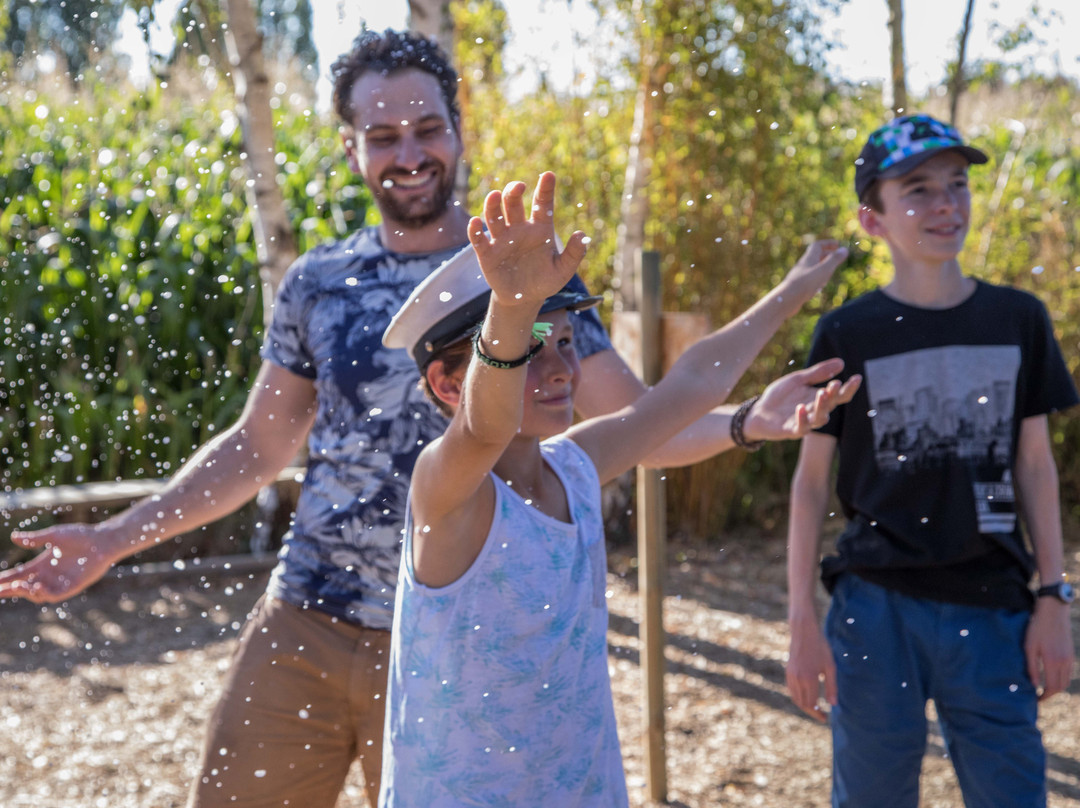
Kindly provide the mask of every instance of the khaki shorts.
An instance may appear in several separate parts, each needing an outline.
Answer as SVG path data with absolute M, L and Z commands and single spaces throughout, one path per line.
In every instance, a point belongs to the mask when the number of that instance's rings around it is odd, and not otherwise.
M 272 806 L 293 806 L 297 808 L 333 808 L 353 760 L 361 760 L 369 804 L 376 806 L 379 785 L 390 632 L 356 626 L 314 610 L 305 610 L 263 595 L 246 624 L 222 694 L 209 723 L 198 776 L 191 786 L 188 808 L 262 808 Z

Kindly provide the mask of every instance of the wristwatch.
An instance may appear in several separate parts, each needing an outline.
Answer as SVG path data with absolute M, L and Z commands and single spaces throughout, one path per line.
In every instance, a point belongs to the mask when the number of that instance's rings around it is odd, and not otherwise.
M 1049 585 L 1041 586 L 1037 591 L 1035 596 L 1039 597 L 1052 596 L 1067 604 L 1073 603 L 1075 597 L 1075 591 L 1071 584 L 1065 581 L 1060 581 Z

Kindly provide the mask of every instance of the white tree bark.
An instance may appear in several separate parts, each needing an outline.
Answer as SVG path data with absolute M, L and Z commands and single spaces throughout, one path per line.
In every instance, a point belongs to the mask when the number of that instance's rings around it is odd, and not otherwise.
M 262 37 L 256 26 L 254 11 L 249 0 L 227 0 L 228 27 L 225 34 L 239 119 L 241 123 L 248 180 L 246 187 L 248 203 L 254 214 L 254 228 L 264 295 L 264 320 L 269 324 L 276 290 L 287 269 L 298 255 L 291 223 L 288 218 L 282 193 L 276 182 L 277 167 L 275 162 L 274 127 L 270 103 L 271 90 L 262 50 Z
M 628 150 L 614 260 L 614 292 L 616 310 L 637 311 L 636 255 L 644 248 L 646 223 L 649 215 L 648 188 L 654 144 L 655 102 L 653 91 L 657 87 L 656 64 L 654 44 L 643 39 L 640 44 L 640 64 L 634 116 Z M 641 0 L 635 0 L 632 13 L 636 20 L 645 12 Z
M 445 53 L 452 59 L 454 51 L 453 34 L 453 23 L 450 11 L 450 0 L 408 0 L 409 16 L 409 29 L 435 40 Z

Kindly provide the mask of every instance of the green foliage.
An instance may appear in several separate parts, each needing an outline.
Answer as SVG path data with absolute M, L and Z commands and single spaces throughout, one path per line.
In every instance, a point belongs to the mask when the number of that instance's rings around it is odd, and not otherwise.
M 77 95 L 12 86 L 0 89 L 0 286 L 5 302 L 0 374 L 0 485 L 13 487 L 170 474 L 199 445 L 238 416 L 259 361 L 263 304 L 249 212 L 246 207 L 240 137 L 231 97 L 174 81 L 168 90 L 137 91 L 96 85 Z M 345 169 L 333 126 L 281 103 L 277 128 L 282 185 L 302 249 L 352 230 L 363 218 L 370 198 Z
M 79 94 L 0 88 L 0 290 L 6 302 L 0 364 L 0 483 L 7 486 L 167 474 L 206 438 L 235 419 L 258 360 L 262 308 L 232 98 L 187 86 L 178 69 L 165 90 L 144 93 L 88 86 Z M 657 123 L 652 131 L 647 246 L 663 254 L 664 308 L 706 312 L 715 326 L 724 323 L 775 284 L 813 236 L 833 236 L 851 248 L 851 257 L 827 288 L 766 349 L 733 397 L 736 401 L 803 363 L 817 316 L 891 278 L 887 247 L 860 232 L 852 187 L 854 160 L 865 136 L 885 119 L 879 87 L 853 87 L 829 81 L 820 59 L 829 46 L 818 36 L 811 4 L 795 0 L 640 0 L 595 0 L 606 17 L 601 41 L 579 43 L 577 54 L 616 53 L 626 60 L 584 65 L 571 90 L 557 91 L 544 82 L 521 98 L 509 98 L 503 55 L 510 36 L 504 7 L 496 0 L 453 3 L 470 182 L 469 207 L 476 211 L 486 191 L 551 168 L 559 175 L 560 235 L 581 228 L 593 238 L 583 275 L 594 290 L 610 289 L 637 82 L 646 81 L 656 103 Z M 963 100 L 968 116 L 993 125 L 961 126 L 992 158 L 971 172 L 975 206 L 963 266 L 977 276 L 1031 290 L 1047 303 L 1073 376 L 1080 379 L 1080 257 L 1077 252 L 1080 180 L 1075 83 L 1035 78 L 1010 86 L 1016 71 L 988 63 Z M 369 206 L 368 192 L 350 181 L 333 126 L 302 111 L 301 87 L 289 80 L 290 94 L 277 97 L 279 181 L 291 209 L 300 251 L 359 227 Z M 695 537 L 715 536 L 735 520 L 780 526 L 797 445 L 784 443 L 751 455 L 735 452 L 668 477 L 669 524 Z M 1080 419 L 1053 417 L 1065 511 L 1080 524 Z
M 1055 8 L 1044 9 L 1035 1 L 1028 10 L 1026 16 L 1021 18 L 1011 27 L 1007 27 L 996 21 L 991 22 L 991 32 L 999 49 L 1005 54 L 1009 54 L 1029 45 L 1046 45 L 1045 41 L 1040 36 L 1039 29 L 1046 29 L 1055 22 L 1062 23 L 1063 15 Z
M 1076 209 L 1080 196 L 1080 145 L 1075 140 L 1077 86 L 1071 81 L 1029 80 L 1016 92 L 1031 104 L 1022 126 L 996 126 L 978 141 L 991 158 L 990 164 L 972 170 L 976 203 L 967 248 L 963 257 L 972 273 L 991 281 L 1012 285 L 1034 293 L 1047 305 L 1073 380 L 1080 380 L 1080 221 Z M 1075 415 L 1051 418 L 1052 439 L 1057 450 L 1064 508 L 1074 523 L 1080 523 L 1080 424 Z

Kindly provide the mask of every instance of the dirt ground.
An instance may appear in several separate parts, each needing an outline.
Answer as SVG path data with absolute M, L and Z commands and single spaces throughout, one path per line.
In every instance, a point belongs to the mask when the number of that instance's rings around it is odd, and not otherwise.
M 185 569 L 110 578 L 65 606 L 42 608 L 23 603 L 0 604 L 0 807 L 5 808 L 160 808 L 181 806 L 196 764 L 203 724 L 214 702 L 241 623 L 265 583 L 266 565 L 215 571 L 189 564 Z M 828 804 L 830 743 L 826 728 L 802 716 L 785 696 L 783 667 L 786 647 L 783 541 L 772 537 L 728 540 L 722 548 L 673 548 L 670 553 L 664 607 L 667 642 L 666 711 L 667 797 L 674 806 L 823 806 Z M 632 807 L 648 805 L 643 746 L 636 576 L 629 553 L 611 553 L 609 658 Z M 1043 706 L 1040 721 L 1049 753 L 1051 807 L 1080 806 L 1080 680 Z M 923 806 L 962 805 L 938 734 L 932 733 L 923 776 Z M 364 808 L 361 781 L 356 769 L 336 808 Z M 1067 565 L 1074 578 L 1080 574 L 1080 547 L 1069 547 Z M 1080 609 L 1074 609 L 1074 635 L 1080 640 Z

